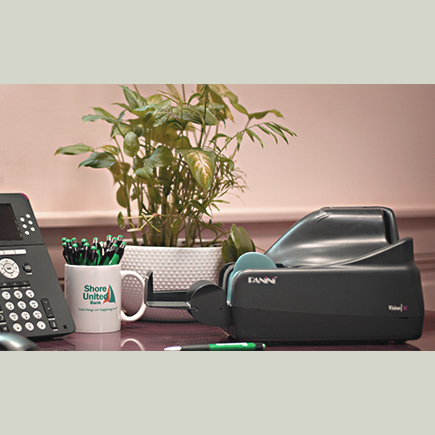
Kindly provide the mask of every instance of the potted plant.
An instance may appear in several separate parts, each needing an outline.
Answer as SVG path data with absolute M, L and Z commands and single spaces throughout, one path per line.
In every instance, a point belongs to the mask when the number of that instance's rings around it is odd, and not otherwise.
M 242 191 L 245 186 L 244 175 L 236 165 L 235 158 L 245 138 L 263 146 L 262 135 L 270 136 L 277 142 L 281 139 L 288 143 L 288 136 L 295 136 L 294 132 L 277 123 L 263 120 L 269 114 L 282 117 L 281 113 L 274 109 L 251 113 L 239 103 L 238 97 L 224 85 L 209 84 L 198 85 L 192 95 L 186 96 L 185 85 L 181 85 L 181 92 L 173 85 L 167 85 L 167 90 L 146 97 L 142 96 L 137 86 L 132 89 L 122 85 L 125 102 L 114 104 L 121 108 L 120 113 L 115 115 L 100 107 L 94 107 L 94 113 L 82 117 L 84 122 L 104 121 L 111 126 L 110 137 L 113 143 L 95 148 L 81 143 L 58 148 L 55 154 L 74 155 L 90 153 L 88 157 L 80 163 L 78 167 L 106 168 L 110 171 L 117 186 L 116 197 L 118 203 L 124 210 L 118 214 L 118 224 L 132 234 L 132 246 L 126 250 L 124 262 L 128 263 L 129 253 L 137 251 L 139 246 L 147 246 L 155 248 L 171 248 L 212 247 L 228 233 L 222 223 L 214 222 L 212 216 L 213 210 L 219 210 L 219 205 L 226 202 L 225 195 L 231 191 Z M 254 249 L 252 241 L 243 229 L 232 226 L 230 238 L 222 243 L 222 248 L 211 248 L 219 252 L 217 270 L 222 266 L 223 262 L 232 261 L 241 253 Z M 225 134 L 226 122 L 235 120 L 231 108 L 245 116 L 246 123 L 243 128 L 233 135 Z M 158 273 L 155 282 L 155 288 L 159 290 Z M 213 234 L 212 238 L 204 238 L 204 233 Z M 201 274 L 198 279 L 211 279 Z M 174 256 L 181 256 L 178 248 Z M 168 263 L 161 267 L 168 270 Z M 203 261 L 204 249 L 199 261 Z M 169 260 L 172 268 L 173 255 Z M 156 257 L 156 251 L 150 257 Z M 146 268 L 151 268 L 148 262 Z

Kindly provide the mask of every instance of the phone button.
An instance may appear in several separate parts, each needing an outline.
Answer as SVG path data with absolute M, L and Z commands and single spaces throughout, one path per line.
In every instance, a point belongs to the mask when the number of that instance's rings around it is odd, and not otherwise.
M 30 331 L 33 331 L 34 327 L 34 326 L 31 322 L 27 322 L 25 325 L 26 329 Z
M 34 311 L 33 314 L 34 317 L 39 320 L 40 319 L 42 318 L 42 313 L 39 311 Z
M 28 312 L 24 311 L 21 313 L 21 317 L 25 320 L 29 320 L 30 318 L 30 314 Z
M 11 294 L 9 292 L 5 291 L 3 292 L 2 293 L 2 297 L 6 300 L 10 300 L 11 296 Z
M 15 270 L 14 269 L 14 265 L 9 263 L 6 263 L 4 266 L 4 268 L 5 272 L 9 274 L 13 274 Z
M 13 260 L 8 258 L 4 258 L 0 260 L 0 271 L 4 276 L 8 278 L 13 279 L 17 278 L 19 274 L 19 269 L 17 263 Z
M 13 325 L 13 329 L 17 332 L 21 332 L 22 330 L 22 326 L 20 324 L 16 323 Z
M 23 301 L 19 301 L 17 304 L 18 307 L 22 310 L 24 310 L 26 307 L 26 303 Z
M 0 325 L 0 332 L 9 332 L 8 326 L 4 324 L 2 325 Z
M 32 266 L 28 263 L 24 263 L 22 267 L 23 267 L 23 270 L 27 273 L 31 273 L 32 271 Z
M 14 308 L 14 304 L 11 302 L 7 302 L 5 305 L 6 308 L 10 311 L 12 311 Z
M 31 300 L 29 303 L 30 306 L 34 309 L 36 309 L 38 306 L 38 302 L 35 300 Z
M 35 296 L 34 292 L 30 289 L 26 290 L 25 294 L 26 292 L 26 294 L 29 298 L 33 298 Z M 35 308 L 37 307 L 32 307 Z
M 15 255 L 25 255 L 27 253 L 26 249 L 16 249 L 15 251 Z
M 18 299 L 22 299 L 23 295 L 21 291 L 17 290 L 14 292 L 14 296 Z
M 58 326 L 56 320 L 52 319 L 48 321 L 50 322 L 49 323 L 52 329 L 58 329 Z
M 37 323 L 37 327 L 42 330 L 44 330 L 46 328 L 46 324 L 42 321 L 40 321 Z
M 18 316 L 15 312 L 11 312 L 9 316 L 12 321 L 17 321 L 19 317 Z
M 45 311 L 48 318 L 53 318 L 54 316 L 54 314 L 52 308 L 48 299 L 44 298 L 45 299 L 41 299 L 41 301 L 43 305 Z

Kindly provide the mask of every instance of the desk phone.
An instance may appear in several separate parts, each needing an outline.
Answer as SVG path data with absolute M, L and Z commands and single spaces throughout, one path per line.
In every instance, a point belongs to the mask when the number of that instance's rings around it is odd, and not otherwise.
M 0 194 L 0 332 L 14 332 L 30 338 L 53 337 L 68 334 L 75 331 L 75 326 L 55 271 L 30 204 L 29 199 L 23 194 Z

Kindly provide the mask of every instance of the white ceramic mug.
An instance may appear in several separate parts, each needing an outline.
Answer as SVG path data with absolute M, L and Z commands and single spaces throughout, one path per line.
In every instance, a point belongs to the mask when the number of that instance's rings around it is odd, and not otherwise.
M 132 322 L 141 318 L 146 308 L 144 295 L 145 289 L 145 280 L 135 271 L 121 270 L 121 265 L 103 266 L 82 266 L 65 264 L 65 296 L 74 321 L 76 326 L 76 332 L 93 333 L 103 333 L 119 331 L 121 327 L 121 321 Z M 140 281 L 142 289 L 142 303 L 136 314 L 128 316 L 122 311 L 121 298 L 121 282 L 127 276 L 132 276 Z

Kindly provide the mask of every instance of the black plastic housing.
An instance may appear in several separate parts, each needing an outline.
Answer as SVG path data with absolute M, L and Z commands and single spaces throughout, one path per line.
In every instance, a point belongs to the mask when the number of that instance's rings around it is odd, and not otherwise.
M 44 339 L 69 334 L 75 332 L 75 325 L 37 222 L 29 200 L 24 194 L 12 193 L 10 194 L 0 194 L 0 207 L 6 208 L 11 212 L 0 216 L 0 226 L 4 226 L 0 240 L 0 263 L 6 261 L 14 264 L 17 269 L 14 275 L 8 274 L 7 270 L 0 271 L 0 332 L 16 332 L 31 339 Z M 28 304 L 31 299 L 39 305 L 34 309 Z M 44 329 L 37 327 L 39 321 L 46 325 Z M 21 293 L 20 299 L 13 298 L 16 292 Z M 18 302 L 24 303 L 26 308 L 18 308 Z M 32 291 L 35 295 L 31 297 L 26 295 L 27 291 Z M 13 303 L 14 309 L 7 308 L 8 302 Z M 12 314 L 18 315 L 18 320 L 12 320 Z M 33 315 L 35 311 L 40 313 L 38 319 Z M 23 312 L 28 313 L 28 320 L 23 317 Z M 28 328 L 28 323 L 33 324 L 33 329 Z M 13 327 L 22 329 L 18 331 Z
M 379 341 L 393 340 L 402 341 L 418 339 L 422 333 L 424 317 L 424 303 L 419 270 L 414 261 L 412 238 L 399 239 L 395 217 L 392 210 L 384 207 L 359 207 L 355 208 L 325 208 L 307 215 L 286 232 L 265 254 L 273 260 L 277 267 L 270 269 L 246 269 L 239 271 L 229 280 L 235 264 L 227 264 L 221 272 L 219 285 L 201 282 L 186 293 L 185 306 L 198 321 L 221 327 L 237 340 L 270 342 Z M 226 301 L 229 281 L 232 287 L 230 300 Z M 200 306 L 196 306 L 195 300 L 199 300 L 197 291 L 202 293 Z

